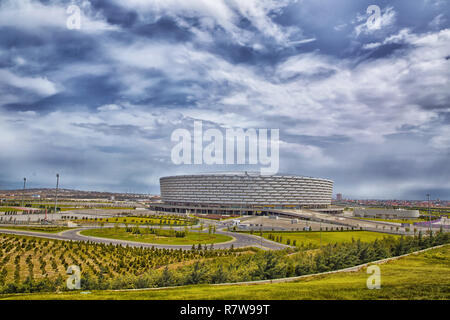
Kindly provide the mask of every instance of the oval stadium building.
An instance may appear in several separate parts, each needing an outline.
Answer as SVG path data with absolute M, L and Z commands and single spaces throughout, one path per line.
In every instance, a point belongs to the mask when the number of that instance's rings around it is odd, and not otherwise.
M 161 197 L 164 204 L 181 208 L 199 207 L 204 208 L 245 208 L 249 210 L 269 208 L 275 209 L 298 208 L 326 208 L 331 204 L 333 181 L 325 179 L 291 175 L 261 175 L 257 173 L 245 173 L 224 173 L 189 175 L 171 176 L 160 178 Z

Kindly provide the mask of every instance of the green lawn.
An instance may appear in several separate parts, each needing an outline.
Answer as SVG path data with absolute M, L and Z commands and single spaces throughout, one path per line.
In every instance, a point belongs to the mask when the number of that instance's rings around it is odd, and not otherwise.
M 76 210 L 102 210 L 135 210 L 135 208 L 133 207 L 92 207 L 84 206 L 78 205 L 80 206 L 66 205 L 58 205 L 58 209 L 59 208 L 61 212 Z M 33 207 L 38 207 L 39 209 L 39 206 L 35 206 Z M 52 208 L 54 207 L 50 206 L 48 207 Z
M 58 204 L 57 207 L 61 209 L 61 211 L 77 210 L 86 209 L 94 209 L 115 210 L 135 210 L 135 207 L 124 206 L 104 207 L 91 207 L 84 205 L 80 203 L 76 203 L 72 204 Z M 44 203 L 40 202 L 32 203 L 27 203 L 25 202 L 23 207 L 30 208 L 25 206 L 30 204 L 32 208 L 45 210 L 45 208 L 49 208 L 53 209 L 54 207 L 54 203 Z M 0 207 L 0 211 L 14 211 L 18 209 L 11 208 L 7 208 L 10 210 L 5 210 L 5 207 Z
M 178 245 L 207 244 L 226 242 L 232 240 L 232 237 L 220 234 L 213 234 L 194 232 L 189 232 L 188 235 L 182 238 L 159 236 L 152 234 L 145 234 L 145 228 L 141 228 L 143 234 L 134 234 L 130 232 L 126 232 L 125 228 L 102 228 L 100 229 L 95 229 L 85 230 L 81 232 L 82 235 L 114 239 L 131 241 L 157 244 Z
M 152 299 L 168 300 L 175 299 L 195 300 L 220 299 L 240 300 L 263 299 L 275 300 L 338 299 L 361 299 L 365 300 L 382 299 L 405 299 L 412 300 L 427 299 L 431 300 L 438 299 L 450 300 L 450 245 L 445 247 L 410 256 L 379 265 L 381 272 L 381 289 L 368 290 L 366 286 L 368 275 L 365 268 L 359 271 L 308 277 L 297 282 L 273 284 L 216 286 L 210 285 L 197 285 L 166 289 L 155 290 L 117 291 L 94 291 L 89 294 L 80 294 L 80 292 L 41 294 L 43 293 L 29 294 L 1 295 L 1 299 L 135 299 L 139 300 Z
M 200 213 L 198 216 L 194 215 L 187 215 L 191 218 L 196 219 L 202 219 L 212 221 L 216 221 L 214 222 L 220 221 L 224 221 L 236 219 L 239 217 L 229 217 L 218 219 L 214 219 L 203 217 Z
M 135 210 L 135 207 L 110 207 L 104 206 L 106 207 L 93 207 L 89 209 L 97 209 L 114 210 Z
M 15 208 L 9 207 L 0 207 L 0 212 L 16 211 L 22 211 L 20 210 Z
M 371 242 L 377 239 L 381 239 L 388 236 L 395 237 L 399 237 L 396 235 L 390 235 L 382 233 L 373 232 L 367 231 L 336 231 L 322 232 L 322 236 L 319 232 L 313 231 L 315 232 L 263 232 L 263 237 L 269 240 L 269 233 L 277 237 L 282 237 L 282 241 L 277 241 L 286 244 L 289 238 L 291 246 L 295 239 L 297 245 L 303 244 L 306 245 L 311 244 L 315 245 L 319 245 L 322 237 L 322 245 L 333 243 L 349 242 L 353 239 L 357 240 L 359 239 L 364 242 Z M 255 235 L 259 235 L 259 232 L 254 232 Z
M 0 226 L 0 229 L 20 230 L 27 231 L 39 232 L 50 233 L 58 233 L 62 231 L 68 230 L 73 228 L 57 226 L 56 227 L 50 226 L 32 226 L 34 227 L 26 226 Z
M 351 217 L 357 219 L 371 221 L 389 222 L 394 223 L 407 223 L 412 224 L 418 222 L 426 222 L 430 220 L 426 219 L 390 219 L 372 218 L 353 217 Z M 435 218 L 434 216 L 433 218 Z
M 189 225 L 193 224 L 194 220 L 193 219 L 187 220 L 182 219 L 166 218 L 157 218 L 135 217 L 115 217 L 113 218 L 102 218 L 81 220 L 81 219 L 76 220 L 76 222 L 83 223 L 114 223 L 125 224 L 158 225 L 162 222 L 162 225 L 176 225 L 180 226 Z

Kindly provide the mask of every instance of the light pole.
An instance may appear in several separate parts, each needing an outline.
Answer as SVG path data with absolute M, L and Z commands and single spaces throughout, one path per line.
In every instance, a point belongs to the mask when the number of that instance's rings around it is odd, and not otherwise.
M 262 230 L 263 220 L 262 222 L 263 216 L 262 216 L 263 214 L 261 209 L 260 224 L 260 245 L 262 248 L 263 235 Z
M 429 221 L 429 225 L 430 237 L 431 235 L 431 219 L 430 204 L 430 194 L 427 194 L 428 204 L 428 209 Z
M 22 196 L 21 206 L 24 207 L 24 197 L 26 185 L 26 178 L 23 178 L 24 182 Z
M 322 219 L 320 219 L 320 246 L 322 249 L 322 227 L 321 222 L 322 224 Z
M 57 199 L 58 193 L 59 179 L 59 175 L 57 172 L 56 176 L 57 180 L 55 192 L 55 205 L 54 212 L 56 215 L 57 211 Z

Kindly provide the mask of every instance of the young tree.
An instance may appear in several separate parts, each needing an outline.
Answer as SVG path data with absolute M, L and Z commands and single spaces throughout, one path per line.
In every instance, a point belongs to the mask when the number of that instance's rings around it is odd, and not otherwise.
M 226 272 L 224 272 L 222 263 L 220 264 L 216 271 L 211 277 L 212 283 L 225 283 L 227 280 L 227 276 Z
M 205 273 L 199 261 L 196 261 L 193 266 L 193 267 L 192 271 L 188 274 L 186 281 L 187 284 L 196 284 L 200 283 L 204 278 L 204 275 Z
M 173 284 L 173 276 L 167 265 L 166 266 L 161 275 L 157 280 L 156 283 L 158 287 L 165 287 L 169 286 Z

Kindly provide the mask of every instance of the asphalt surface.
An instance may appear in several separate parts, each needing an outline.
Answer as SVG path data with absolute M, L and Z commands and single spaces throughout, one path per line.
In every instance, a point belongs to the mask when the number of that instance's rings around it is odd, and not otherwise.
M 89 241 L 94 243 L 98 243 L 122 245 L 137 247 L 152 248 L 179 249 L 190 250 L 193 245 L 169 245 L 145 243 L 121 240 L 102 238 L 81 235 L 80 231 L 86 230 L 93 227 L 82 227 L 65 231 L 55 234 L 20 230 L 4 229 L 0 227 L 0 233 L 12 234 L 68 241 Z M 214 244 L 212 248 L 219 249 L 227 249 L 231 247 L 237 248 L 254 246 L 266 250 L 278 250 L 290 247 L 285 245 L 268 240 L 257 236 L 244 233 L 230 232 L 221 229 L 226 227 L 225 222 L 214 221 L 206 219 L 199 219 L 208 231 L 208 225 L 215 225 L 218 234 L 223 234 L 233 237 L 233 240 L 222 243 Z M 334 216 L 312 212 L 302 212 L 302 215 L 306 215 L 313 221 L 321 221 L 325 223 L 330 223 L 334 225 L 339 225 L 353 226 L 358 228 L 362 227 L 366 230 L 382 232 L 386 223 L 367 221 L 354 219 L 342 216 Z M 400 233 L 401 234 L 406 234 L 403 227 Z M 184 227 L 176 227 L 172 229 L 184 229 Z M 385 232 L 389 232 L 390 228 L 386 228 Z M 417 228 L 425 230 L 427 228 Z M 396 224 L 388 224 L 392 226 Z M 411 229 L 410 233 L 414 232 Z
M 94 237 L 82 235 L 81 236 L 80 231 L 87 230 L 91 228 L 80 228 L 72 229 L 55 234 L 27 231 L 22 230 L 2 229 L 0 228 L 0 233 L 28 236 L 32 236 L 49 239 L 69 241 L 87 241 L 95 243 L 113 244 L 120 245 L 126 245 L 135 247 L 152 248 L 179 249 L 190 250 L 193 245 L 168 245 L 145 243 Z M 236 248 L 252 246 L 267 250 L 280 250 L 288 247 L 288 246 L 267 240 L 253 235 L 222 231 L 216 231 L 217 234 L 223 234 L 233 237 L 233 240 L 222 243 L 213 244 L 213 249 L 227 249 L 232 247 Z

